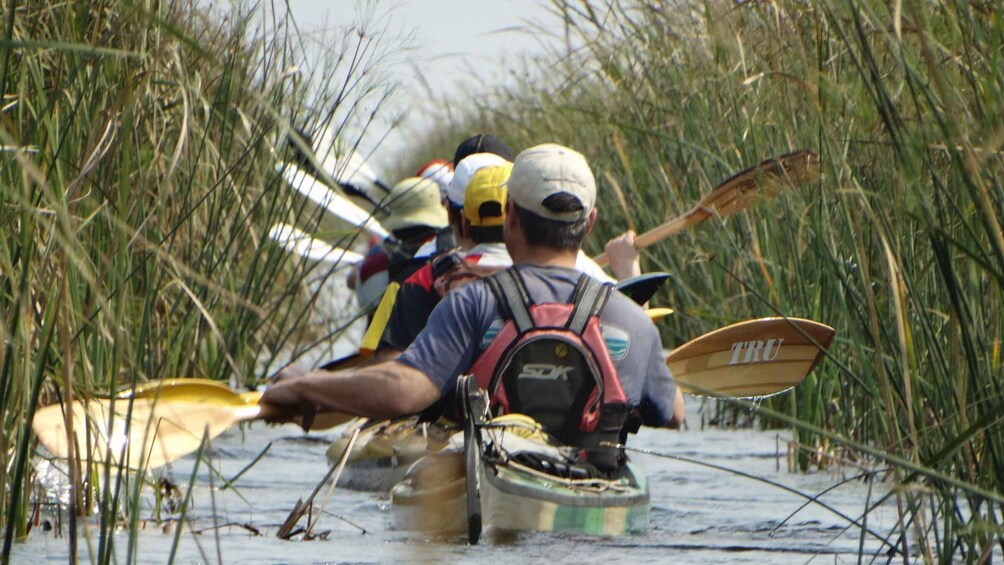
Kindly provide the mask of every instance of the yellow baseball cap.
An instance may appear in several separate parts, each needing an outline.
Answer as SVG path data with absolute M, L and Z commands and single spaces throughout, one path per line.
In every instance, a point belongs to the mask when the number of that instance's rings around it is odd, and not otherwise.
M 467 184 L 464 197 L 463 213 L 472 226 L 485 227 L 502 225 L 504 221 L 504 216 L 507 194 L 507 190 L 504 184 L 509 177 L 513 167 L 512 163 L 505 163 L 500 165 L 484 167 L 476 171 Z

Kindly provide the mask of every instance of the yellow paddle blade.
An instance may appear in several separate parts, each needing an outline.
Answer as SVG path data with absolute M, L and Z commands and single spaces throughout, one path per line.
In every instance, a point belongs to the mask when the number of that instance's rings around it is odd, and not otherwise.
M 765 318 L 737 323 L 701 336 L 673 350 L 667 357 L 666 362 L 684 393 L 711 396 L 752 397 L 776 394 L 797 385 L 811 372 L 821 359 L 834 337 L 834 329 L 824 324 L 799 318 Z
M 175 378 L 145 383 L 120 391 L 114 399 L 96 399 L 76 401 L 69 407 L 72 414 L 72 435 L 67 433 L 67 412 L 62 404 L 47 406 L 37 411 L 33 423 L 33 429 L 40 442 L 57 458 L 69 458 L 71 440 L 78 457 L 101 463 L 107 461 L 134 469 L 160 467 L 196 451 L 208 429 L 208 439 L 214 438 L 235 424 L 260 417 L 262 409 L 257 405 L 262 393 L 255 391 L 240 393 L 221 383 L 207 379 L 189 378 Z M 327 411 L 316 416 L 311 429 L 326 429 L 340 425 L 351 419 L 351 415 Z
M 240 405 L 251 404 L 256 404 L 262 393 L 254 392 L 240 393 L 220 382 L 202 378 L 167 378 L 160 380 L 139 384 L 134 388 L 124 388 L 116 394 L 116 398 L 157 398 L 184 401 L 209 402 Z
M 33 429 L 40 442 L 57 458 L 68 458 L 70 453 L 69 441 L 73 441 L 78 457 L 101 463 L 107 461 L 134 469 L 159 467 L 196 451 L 206 434 L 210 440 L 238 422 L 256 418 L 261 410 L 257 404 L 231 404 L 173 399 L 135 398 L 131 399 L 98 399 L 74 402 L 69 406 L 72 417 L 72 434 L 68 434 L 66 413 L 62 404 L 48 406 L 39 410 L 33 421 Z
M 674 313 L 674 309 L 670 308 L 650 308 L 645 311 L 649 318 L 653 323 L 658 321 L 665 317 Z

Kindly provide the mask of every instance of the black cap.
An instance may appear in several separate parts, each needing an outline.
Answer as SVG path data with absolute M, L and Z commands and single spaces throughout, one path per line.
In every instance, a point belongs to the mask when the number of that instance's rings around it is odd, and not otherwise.
M 478 134 L 461 142 L 458 146 L 455 153 L 453 163 L 455 167 L 462 160 L 470 155 L 478 153 L 490 153 L 495 154 L 509 161 L 513 160 L 514 154 L 511 148 L 503 141 L 497 137 L 489 134 Z

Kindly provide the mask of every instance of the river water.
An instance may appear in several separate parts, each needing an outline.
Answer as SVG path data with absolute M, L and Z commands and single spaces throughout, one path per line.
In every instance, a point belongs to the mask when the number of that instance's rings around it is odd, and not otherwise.
M 313 532 L 329 532 L 324 540 L 284 541 L 274 535 L 298 499 L 306 499 L 328 471 L 324 450 L 339 431 L 305 435 L 295 426 L 268 426 L 257 422 L 214 439 L 208 459 L 220 475 L 208 473 L 206 463 L 199 464 L 188 523 L 183 526 L 175 563 L 497 563 L 502 561 L 604 563 L 629 557 L 632 561 L 706 563 L 857 563 L 859 551 L 886 561 L 883 543 L 819 504 L 800 509 L 806 499 L 775 486 L 721 470 L 655 455 L 635 453 L 631 456 L 649 476 L 652 502 L 651 528 L 646 534 L 614 537 L 597 537 L 535 533 L 504 536 L 488 531 L 479 546 L 467 546 L 461 537 L 432 539 L 416 532 L 392 531 L 387 495 L 324 488 L 314 501 L 320 512 Z M 826 505 L 857 519 L 868 501 L 887 487 L 856 480 L 837 485 L 853 469 L 807 474 L 788 472 L 786 458 L 787 432 L 709 429 L 680 431 L 643 429 L 629 444 L 732 469 L 773 481 L 812 496 L 838 485 L 820 498 Z M 68 562 L 67 537 L 55 529 L 45 532 L 36 527 L 26 542 L 14 545 L 14 563 Z M 177 521 L 143 520 L 134 563 L 168 563 Z M 163 477 L 185 489 L 197 461 L 190 456 L 163 470 Z M 895 505 L 887 505 L 868 515 L 868 529 L 886 534 L 896 523 Z M 271 443 L 265 455 L 235 482 L 235 488 L 220 490 L 221 477 L 232 478 Z M 81 562 L 90 562 L 85 533 L 87 529 L 96 548 L 96 521 L 81 527 Z M 128 531 L 121 531 L 115 536 L 117 562 L 128 563 Z M 149 488 L 140 516 L 150 518 L 154 497 Z M 689 422 L 700 422 L 699 401 L 689 402 Z

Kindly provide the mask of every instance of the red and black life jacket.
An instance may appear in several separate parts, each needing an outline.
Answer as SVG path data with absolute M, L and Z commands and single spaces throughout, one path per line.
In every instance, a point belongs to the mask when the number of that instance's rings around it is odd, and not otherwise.
M 578 280 L 570 303 L 533 304 L 518 270 L 509 269 L 485 278 L 495 296 L 505 322 L 497 337 L 475 362 L 470 371 L 480 386 L 488 391 L 492 408 L 495 413 L 521 413 L 531 416 L 541 424 L 547 432 L 566 444 L 579 447 L 586 461 L 604 470 L 617 469 L 625 458 L 621 450 L 598 446 L 601 441 L 620 443 L 628 411 L 627 400 L 600 330 L 599 316 L 613 288 L 584 274 Z

